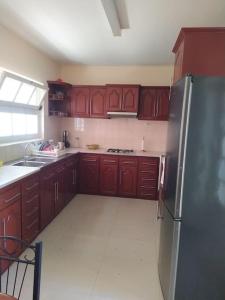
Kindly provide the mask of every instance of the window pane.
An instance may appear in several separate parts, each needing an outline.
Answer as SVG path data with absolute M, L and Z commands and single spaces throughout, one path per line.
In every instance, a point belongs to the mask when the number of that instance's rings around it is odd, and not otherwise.
M 12 134 L 12 118 L 11 113 L 8 113 L 0 112 L 0 137 L 11 136 Z
M 12 114 L 13 126 L 12 124 L 13 128 L 13 133 L 14 137 L 16 135 L 24 135 L 26 132 L 26 115 L 24 114 L 18 114 L 14 113 Z
M 46 92 L 46 90 L 40 88 L 36 88 L 29 103 L 31 105 L 39 106 L 41 102 L 42 101 L 44 96 Z
M 38 132 L 38 116 L 36 115 L 27 115 L 27 124 L 26 133 L 29 134 L 37 134 Z
M 20 103 L 26 104 L 29 101 L 32 94 L 32 91 L 33 93 L 35 87 L 29 84 L 25 83 L 23 83 L 16 97 L 15 102 Z
M 0 100 L 5 101 L 13 101 L 20 85 L 20 81 L 7 77 L 5 78 L 0 90 Z

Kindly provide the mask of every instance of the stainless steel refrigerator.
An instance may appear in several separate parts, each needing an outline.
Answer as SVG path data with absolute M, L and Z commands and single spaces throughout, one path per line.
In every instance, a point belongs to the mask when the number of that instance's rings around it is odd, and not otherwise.
M 203 77 L 187 76 L 172 86 L 170 101 L 170 113 L 168 127 L 168 139 L 164 173 L 164 177 L 161 181 L 164 196 L 159 199 L 159 217 L 161 221 L 159 258 L 158 265 L 160 283 L 165 300 L 225 300 L 225 294 L 225 77 Z

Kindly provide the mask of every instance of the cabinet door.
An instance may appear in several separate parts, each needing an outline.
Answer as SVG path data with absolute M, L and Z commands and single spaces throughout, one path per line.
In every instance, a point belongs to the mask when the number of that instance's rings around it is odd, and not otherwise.
M 47 172 L 45 175 L 45 170 L 42 171 L 41 179 L 41 183 L 40 204 L 40 215 L 41 229 L 42 229 L 50 223 L 54 217 L 55 213 L 55 208 L 54 210 L 55 205 L 56 193 L 56 182 L 54 177 L 54 173 Z
M 4 233 L 3 235 L 16 237 L 20 239 L 21 239 L 21 217 L 20 202 L 18 201 L 13 204 L 2 211 L 2 216 L 4 220 Z M 6 248 L 9 253 L 12 253 L 16 251 L 15 243 L 13 241 L 10 241 L 6 242 Z M 19 255 L 20 250 L 19 248 L 17 252 Z
M 139 87 L 124 87 L 123 90 L 122 108 L 122 111 L 129 112 L 137 112 L 138 108 L 139 92 Z
M 137 193 L 137 167 L 135 166 L 129 166 L 121 165 L 119 171 L 119 195 L 122 196 L 131 197 L 135 197 Z
M 56 191 L 55 204 L 55 215 L 57 215 L 64 207 L 66 202 L 65 187 L 65 172 L 62 171 L 59 175 L 58 173 L 57 179 L 56 177 L 55 182 L 56 188 L 55 186 Z
M 80 191 L 81 193 L 94 194 L 98 194 L 99 188 L 99 159 L 97 155 L 85 155 L 85 154 L 81 156 L 80 163 Z
M 105 99 L 106 89 L 103 87 L 91 87 L 90 90 L 90 117 L 95 118 L 105 118 L 106 116 L 105 103 Z
M 156 116 L 156 89 L 149 87 L 143 87 L 142 89 L 141 87 L 140 100 L 140 106 L 139 110 L 138 119 L 147 120 L 155 120 Z
M 89 117 L 89 102 L 90 92 L 89 87 L 73 87 L 71 101 L 71 113 L 72 117 Z
M 155 119 L 158 120 L 168 120 L 169 112 L 169 95 L 170 91 L 169 87 L 167 88 L 162 88 L 157 90 L 156 93 L 156 98 Z
M 106 95 L 107 111 L 111 111 L 109 112 L 116 111 L 121 111 L 122 109 L 122 102 L 123 92 L 122 87 L 111 87 L 111 86 L 106 88 Z
M 3 236 L 10 236 L 15 237 L 19 239 L 21 239 L 21 216 L 20 205 L 20 201 L 17 201 L 0 212 L 0 234 Z M 12 241 L 1 241 L 1 247 L 6 249 L 6 251 L 17 256 L 19 256 L 21 249 L 20 245 Z M 1 268 L 4 270 L 10 265 L 5 260 L 2 264 Z M 2 254 L 5 255 L 5 253 Z
M 174 83 L 183 77 L 183 63 L 184 47 L 184 40 L 183 40 L 180 45 L 177 51 L 175 56 L 174 71 L 174 76 L 173 81 Z
M 118 177 L 118 157 L 110 156 L 106 155 L 106 156 L 101 157 L 100 168 L 100 193 L 104 195 L 117 195 Z

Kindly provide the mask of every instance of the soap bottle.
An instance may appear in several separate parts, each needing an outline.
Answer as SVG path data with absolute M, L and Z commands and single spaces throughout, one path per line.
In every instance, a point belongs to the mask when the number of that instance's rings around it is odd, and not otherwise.
M 145 144 L 144 136 L 142 137 L 141 146 L 141 151 L 145 152 L 143 151 L 145 151 L 145 147 L 144 142 Z

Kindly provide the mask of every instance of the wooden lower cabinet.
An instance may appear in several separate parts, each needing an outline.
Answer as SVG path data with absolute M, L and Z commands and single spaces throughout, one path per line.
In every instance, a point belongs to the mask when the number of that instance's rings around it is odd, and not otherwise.
M 53 168 L 49 167 L 51 168 L 43 168 L 43 170 L 41 170 L 40 177 L 40 192 L 41 190 L 40 199 L 40 226 L 42 230 L 45 227 L 51 222 L 54 217 L 55 213 L 55 203 L 56 191 L 55 176 Z
M 137 197 L 152 200 L 157 200 L 158 198 L 158 185 L 159 165 L 159 158 L 143 157 L 139 159 L 138 180 Z
M 5 236 L 12 236 L 21 239 L 21 209 L 20 205 L 21 205 L 20 201 L 17 201 L 11 205 L 0 211 L 0 235 Z M 5 248 L 6 250 L 9 254 L 13 254 L 19 256 L 21 249 L 19 246 L 12 241 L 0 241 L 1 243 L 1 248 Z M 10 264 L 5 261 L 3 263 L 2 261 L 1 271 L 6 269 L 9 265 Z M 2 254 L 5 255 L 5 253 Z
M 79 174 L 79 189 L 80 193 L 89 194 L 98 194 L 99 190 L 99 155 L 86 154 L 82 154 L 80 155 Z
M 104 155 L 102 155 L 100 161 L 100 194 L 105 195 L 109 195 L 113 196 L 117 195 L 118 191 L 118 156 Z
M 40 211 L 40 189 L 39 174 L 34 174 L 24 179 L 22 183 L 22 211 L 21 209 L 22 217 L 22 239 L 29 243 L 37 236 L 40 231 L 40 217 L 39 219 Z
M 136 197 L 137 193 L 137 167 L 138 161 L 136 157 L 135 158 L 129 157 L 122 157 L 124 158 L 120 158 L 119 165 L 119 177 L 118 194 L 119 196 L 132 197 Z

